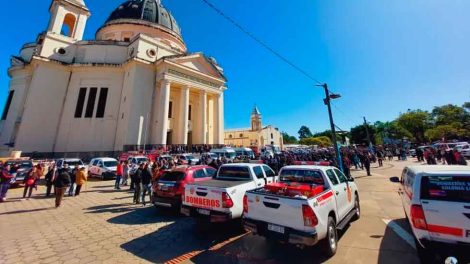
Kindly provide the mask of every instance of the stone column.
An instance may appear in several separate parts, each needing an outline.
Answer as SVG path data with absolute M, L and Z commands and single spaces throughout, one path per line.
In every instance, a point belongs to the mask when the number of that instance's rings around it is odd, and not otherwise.
M 157 131 L 157 144 L 167 144 L 167 134 L 169 126 L 168 114 L 169 114 L 170 91 L 171 84 L 169 80 L 164 79 L 161 84 L 160 91 L 159 105 Z
M 179 119 L 180 125 L 180 133 L 183 133 L 178 137 L 183 141 L 180 143 L 187 145 L 188 143 L 188 134 L 189 128 L 188 130 L 189 122 L 189 92 L 190 90 L 188 86 L 184 86 L 181 90 L 180 105 L 180 121 Z
M 216 144 L 224 144 L 224 94 L 222 93 L 218 95 L 216 102 L 217 109 L 216 111 L 217 115 L 216 130 Z
M 200 94 L 200 106 L 201 134 L 200 143 L 203 144 L 207 144 L 207 97 L 207 92 L 205 91 L 201 91 Z

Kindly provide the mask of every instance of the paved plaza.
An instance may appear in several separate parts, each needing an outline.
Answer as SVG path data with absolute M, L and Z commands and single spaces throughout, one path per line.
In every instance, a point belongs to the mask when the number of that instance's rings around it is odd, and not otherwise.
M 384 168 L 373 169 L 373 176 L 367 177 L 363 171 L 353 172 L 360 189 L 362 216 L 360 220 L 351 224 L 341 237 L 337 255 L 331 259 L 325 259 L 317 248 L 301 250 L 291 246 L 266 243 L 265 239 L 248 234 L 244 234 L 236 224 L 208 226 L 199 226 L 193 219 L 180 217 L 172 211 L 158 210 L 149 205 L 145 206 L 132 204 L 132 194 L 127 190 L 113 191 L 113 181 L 90 181 L 79 197 L 66 197 L 61 208 L 54 209 L 54 198 L 44 198 L 45 188 L 41 185 L 30 200 L 21 200 L 22 188 L 10 190 L 8 202 L 0 204 L 0 228 L 2 236 L 0 243 L 0 263 L 180 263 L 289 263 L 295 259 L 297 263 L 312 263 L 319 262 L 340 263 L 418 263 L 412 243 L 406 241 L 406 225 L 400 201 L 396 192 L 397 186 L 389 182 L 388 177 L 399 174 L 404 165 L 413 161 L 386 163 Z M 399 231 L 405 231 L 405 235 L 398 236 Z

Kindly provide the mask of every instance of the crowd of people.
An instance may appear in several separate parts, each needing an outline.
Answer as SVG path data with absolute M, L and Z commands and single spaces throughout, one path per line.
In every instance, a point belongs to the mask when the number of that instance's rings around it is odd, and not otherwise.
M 271 167 L 275 172 L 279 172 L 282 167 L 300 162 L 324 162 L 342 169 L 346 175 L 351 176 L 351 168 L 366 170 L 368 176 L 371 176 L 371 163 L 377 162 L 380 168 L 385 160 L 391 161 L 396 156 L 398 160 L 406 160 L 407 152 L 404 148 L 389 145 L 372 148 L 364 147 L 341 147 L 340 154 L 342 163 L 338 164 L 335 151 L 331 148 L 315 149 L 297 149 L 285 151 L 271 155 L 261 155 L 259 158 L 261 162 Z M 53 193 L 55 197 L 55 206 L 60 208 L 63 197 L 67 195 L 71 197 L 80 195 L 82 187 L 86 185 L 88 178 L 85 168 L 78 168 L 70 169 L 66 163 L 63 168 L 58 168 L 53 164 L 39 163 L 31 168 L 26 174 L 24 181 L 23 199 L 28 200 L 37 188 L 42 176 L 46 187 L 45 197 L 50 197 Z M 153 183 L 157 181 L 163 173 L 185 163 L 183 160 L 170 158 L 157 158 L 157 160 L 138 164 L 131 164 L 127 161 L 120 161 L 117 167 L 114 189 L 119 190 L 124 186 L 128 186 L 130 191 L 134 192 L 133 199 L 134 204 L 141 204 L 145 206 L 151 199 L 152 192 L 151 188 Z M 459 152 L 451 149 L 437 149 L 429 148 L 416 148 L 416 154 L 418 161 L 425 161 L 429 164 L 435 164 L 439 163 L 451 165 L 467 165 L 466 159 Z M 193 165 L 207 165 L 217 169 L 224 164 L 231 163 L 250 162 L 250 158 L 246 156 L 238 156 L 233 160 L 223 156 L 219 158 L 213 158 L 209 155 L 202 155 L 198 163 Z M 0 202 L 5 201 L 11 180 L 17 169 L 8 164 L 0 164 Z M 200 151 L 206 150 L 202 147 Z

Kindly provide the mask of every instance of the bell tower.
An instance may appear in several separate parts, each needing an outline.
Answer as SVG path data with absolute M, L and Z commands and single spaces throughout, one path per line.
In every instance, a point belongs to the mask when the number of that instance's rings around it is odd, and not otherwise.
M 75 40 L 82 40 L 87 20 L 91 15 L 83 0 L 53 0 L 50 7 L 50 12 L 51 16 L 49 24 L 47 31 L 53 33 L 65 36 L 71 38 Z
M 256 105 L 255 105 L 251 114 L 251 127 L 252 131 L 258 131 L 262 130 L 262 121 L 261 114 L 258 109 Z

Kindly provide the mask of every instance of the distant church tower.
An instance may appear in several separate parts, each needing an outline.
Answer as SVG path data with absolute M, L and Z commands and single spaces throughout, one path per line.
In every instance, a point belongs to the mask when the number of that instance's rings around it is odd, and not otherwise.
M 261 131 L 262 129 L 261 113 L 259 111 L 256 105 L 255 105 L 252 112 L 251 117 L 251 127 L 252 131 Z

